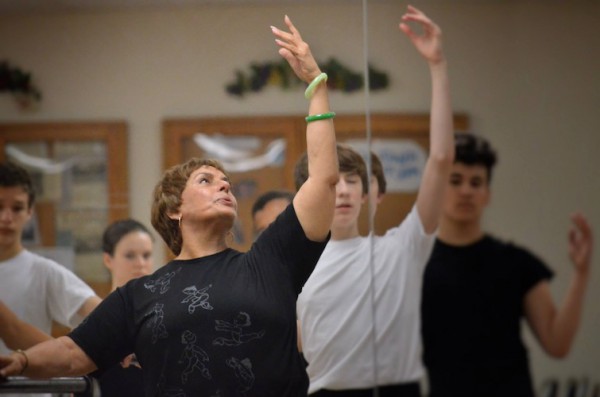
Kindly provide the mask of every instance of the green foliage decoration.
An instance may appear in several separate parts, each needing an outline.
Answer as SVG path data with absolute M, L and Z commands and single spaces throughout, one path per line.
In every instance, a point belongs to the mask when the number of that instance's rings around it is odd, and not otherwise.
M 41 93 L 37 87 L 33 83 L 31 73 L 22 70 L 18 67 L 11 65 L 7 60 L 2 60 L 0 63 L 0 92 L 6 91 L 12 94 L 20 105 L 23 107 L 27 107 L 40 101 L 42 97 Z
M 253 92 L 255 93 L 260 91 L 268 85 L 280 86 L 283 90 L 293 89 L 299 87 L 304 87 L 305 83 L 298 79 L 284 59 L 277 62 L 251 63 L 250 70 L 247 74 L 240 70 L 236 70 L 234 81 L 226 85 L 225 90 L 230 94 L 235 96 L 242 97 L 248 93 Z M 322 71 L 328 74 L 328 79 L 327 84 L 329 89 L 334 90 L 340 90 L 347 93 L 354 92 L 363 88 L 364 84 L 364 79 L 362 73 L 355 72 L 346 67 L 333 57 L 321 66 Z M 368 69 L 370 86 L 370 90 L 379 90 L 387 88 L 389 84 L 389 79 L 386 73 L 374 69 L 370 64 Z

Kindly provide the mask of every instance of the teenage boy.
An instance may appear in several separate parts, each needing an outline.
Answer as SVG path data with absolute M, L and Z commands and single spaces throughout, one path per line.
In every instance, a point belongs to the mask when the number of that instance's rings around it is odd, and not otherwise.
M 569 252 L 573 268 L 571 283 L 561 306 L 556 307 L 548 284 L 553 273 L 542 261 L 527 250 L 516 245 L 499 240 L 482 230 L 482 216 L 491 199 L 490 182 L 497 155 L 485 139 L 471 134 L 457 134 L 455 161 L 448 179 L 439 231 L 432 255 L 425 270 L 422 303 L 422 316 L 424 359 L 429 379 L 430 397 L 534 397 L 527 353 L 521 337 L 521 320 L 525 319 L 542 348 L 552 357 L 563 357 L 568 353 L 579 325 L 586 287 L 589 278 L 592 249 L 592 232 L 586 219 L 580 214 L 572 215 L 573 226 L 569 234 Z
M 429 64 L 432 81 L 430 148 L 415 205 L 400 225 L 391 229 L 383 236 L 362 237 L 359 233 L 358 221 L 362 205 L 367 201 L 369 186 L 366 167 L 361 155 L 347 146 L 338 145 L 340 179 L 336 187 L 336 207 L 331 228 L 331 238 L 314 271 L 304 286 L 297 303 L 298 318 L 300 322 L 303 353 L 308 363 L 307 370 L 310 379 L 309 394 L 313 396 L 358 396 L 372 397 L 375 388 L 381 397 L 420 397 L 420 379 L 424 374 L 421 358 L 420 329 L 420 301 L 423 270 L 431 251 L 441 211 L 442 199 L 454 153 L 452 114 L 446 62 L 441 45 L 441 32 L 438 26 L 419 10 L 410 6 L 402 18 L 400 29 L 409 37 L 420 54 Z M 301 160 L 296 167 L 296 186 L 300 186 L 306 178 L 306 162 Z M 405 22 L 415 22 L 421 26 L 423 34 L 417 35 Z M 376 187 L 372 185 L 373 195 Z
M 96 307 L 100 299 L 91 288 L 64 266 L 26 250 L 22 244 L 22 231 L 32 215 L 35 195 L 30 175 L 23 167 L 11 162 L 2 162 L 0 166 L 0 301 L 22 321 L 34 326 L 46 334 L 50 334 L 53 320 L 66 326 L 74 327 Z M 7 355 L 11 350 L 0 340 L 0 355 Z

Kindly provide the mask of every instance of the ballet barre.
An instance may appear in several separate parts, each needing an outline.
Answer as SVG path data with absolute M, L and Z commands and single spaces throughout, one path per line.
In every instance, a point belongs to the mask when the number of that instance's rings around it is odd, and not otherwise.
M 9 377 L 4 381 L 0 381 L 0 394 L 17 393 L 76 393 L 75 395 L 79 397 L 100 397 L 100 390 L 97 381 L 90 377 L 85 376 L 83 377 L 59 377 L 42 380 L 32 379 L 25 377 Z

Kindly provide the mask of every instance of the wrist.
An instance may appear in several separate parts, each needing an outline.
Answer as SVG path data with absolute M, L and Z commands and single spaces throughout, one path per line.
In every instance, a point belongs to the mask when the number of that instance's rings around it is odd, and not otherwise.
M 27 354 L 22 350 L 21 349 L 17 349 L 13 353 L 21 365 L 21 370 L 18 375 L 20 376 L 24 374 L 25 370 L 28 368 L 29 362 Z
M 326 84 L 327 80 L 328 77 L 326 73 L 321 73 L 312 79 L 305 91 L 305 98 L 310 100 L 313 96 L 318 87 L 322 84 Z
M 447 67 L 447 62 L 445 58 L 444 57 L 440 57 L 440 58 L 433 60 L 429 61 L 429 66 L 432 70 L 437 69 L 446 69 Z

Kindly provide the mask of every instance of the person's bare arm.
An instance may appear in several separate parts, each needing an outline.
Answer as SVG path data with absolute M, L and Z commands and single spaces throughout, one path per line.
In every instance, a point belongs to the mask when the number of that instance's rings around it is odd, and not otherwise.
M 77 313 L 79 317 L 84 318 L 92 312 L 101 302 L 101 298 L 95 295 L 93 296 L 88 298 L 79 309 Z
M 314 241 L 322 241 L 327 237 L 333 218 L 335 202 L 335 187 L 339 177 L 338 164 L 334 126 L 332 118 L 308 123 L 306 133 L 308 164 L 308 178 L 295 196 L 293 204 L 299 220 L 307 237 Z M 290 20 L 286 15 L 285 20 L 289 33 L 273 27 L 272 32 L 276 37 L 276 42 L 280 47 L 279 52 L 282 57 L 286 59 L 298 77 L 307 83 L 311 82 L 322 73 L 311 52 L 308 44 L 304 41 Z M 309 104 L 309 115 L 323 114 L 330 112 L 327 88 L 326 83 L 321 83 L 316 88 Z
M 58 338 L 49 340 L 32 347 L 23 352 L 15 352 L 8 356 L 0 356 L 0 377 L 5 378 L 9 376 L 17 376 L 21 375 L 36 379 L 43 379 L 62 376 L 81 376 L 94 371 L 97 367 L 93 362 L 77 344 L 69 337 L 64 336 Z
M 539 282 L 525 297 L 525 313 L 528 323 L 543 349 L 551 356 L 558 358 L 564 358 L 569 352 L 580 324 L 586 288 L 589 278 L 593 246 L 593 237 L 591 228 L 586 219 L 581 214 L 576 214 L 572 216 L 574 226 L 569 233 L 569 251 L 571 262 L 573 263 L 574 273 L 561 306 L 557 308 L 554 303 L 548 281 Z
M 444 189 L 448 182 L 450 167 L 454 160 L 454 131 L 447 64 L 442 48 L 442 33 L 440 28 L 423 13 L 414 7 L 408 5 L 408 11 L 403 15 L 400 30 L 406 34 L 422 57 L 428 62 L 431 76 L 432 90 L 430 121 L 430 146 L 428 159 L 425 166 L 421 183 L 416 202 L 417 209 L 425 230 L 428 234 L 434 232 L 437 228 L 441 212 Z M 413 21 L 421 25 L 423 33 L 418 35 L 412 30 L 407 22 Z
M 22 349 L 26 349 L 38 343 L 51 339 L 52 337 L 30 324 L 21 320 L 0 300 L 0 324 L 3 324 L 0 328 L 0 339 L 2 339 L 6 346 L 13 350 Z

